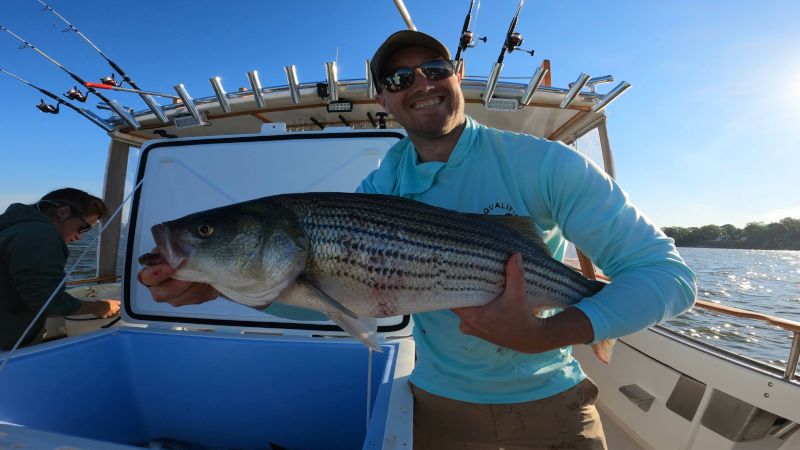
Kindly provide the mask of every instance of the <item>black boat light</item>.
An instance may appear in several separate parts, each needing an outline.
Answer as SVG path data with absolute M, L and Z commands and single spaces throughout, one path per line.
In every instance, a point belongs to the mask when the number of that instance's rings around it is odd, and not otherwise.
M 353 103 L 349 100 L 341 99 L 336 101 L 332 101 L 327 104 L 327 112 L 331 113 L 336 112 L 352 112 L 353 108 Z

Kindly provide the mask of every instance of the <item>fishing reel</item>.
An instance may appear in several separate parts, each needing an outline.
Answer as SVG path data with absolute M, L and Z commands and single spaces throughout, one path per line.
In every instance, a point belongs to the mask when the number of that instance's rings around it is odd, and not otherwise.
M 506 42 L 506 46 L 509 54 L 516 50 L 523 52 L 528 53 L 532 56 L 535 54 L 535 50 L 526 50 L 518 47 L 522 45 L 524 40 L 521 34 L 516 32 L 513 32 L 508 35 Z
M 78 101 L 84 103 L 86 102 L 88 95 L 83 93 L 75 86 L 63 95 L 71 100 Z
M 60 103 L 55 106 L 45 103 L 43 99 L 40 99 L 40 103 L 35 107 L 44 113 L 57 114 L 58 114 L 60 109 Z
M 487 36 L 479 37 L 475 38 L 474 33 L 468 30 L 462 33 L 459 44 L 459 47 L 464 50 L 468 48 L 474 48 L 479 44 L 476 42 L 474 40 L 482 41 L 483 43 L 487 43 Z
M 121 82 L 120 84 L 115 78 L 115 76 L 113 73 L 111 75 L 100 79 L 101 83 L 105 85 L 113 87 L 117 87 L 121 86 Z

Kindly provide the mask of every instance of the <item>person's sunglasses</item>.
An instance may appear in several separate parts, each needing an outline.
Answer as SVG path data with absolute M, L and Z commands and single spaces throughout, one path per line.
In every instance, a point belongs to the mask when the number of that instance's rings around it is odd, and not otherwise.
M 82 216 L 75 214 L 72 216 L 82 221 L 83 225 L 78 230 L 78 234 L 83 234 L 91 230 L 93 226 L 89 224 Z
M 45 200 L 41 200 L 35 204 L 35 207 L 40 210 L 39 203 L 48 203 L 56 207 L 65 206 L 69 207 L 71 212 L 71 216 L 79 219 L 83 224 L 79 230 L 78 228 L 78 234 L 83 234 L 91 230 L 92 226 L 79 214 L 78 214 L 76 209 L 73 205 L 66 202 L 59 201 Z
M 441 80 L 453 76 L 455 71 L 453 60 L 438 59 L 422 63 L 418 66 L 414 67 L 403 67 L 399 68 L 392 74 L 381 79 L 382 86 L 388 91 L 394 93 L 399 92 L 408 88 L 414 83 L 416 70 L 418 67 L 427 79 L 435 81 Z

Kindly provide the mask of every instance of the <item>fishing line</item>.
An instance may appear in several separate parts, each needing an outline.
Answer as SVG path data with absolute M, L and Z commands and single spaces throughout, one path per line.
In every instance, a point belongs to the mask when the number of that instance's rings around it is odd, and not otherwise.
M 169 161 L 172 162 L 186 169 L 189 173 L 193 175 L 213 189 L 232 203 L 236 203 L 239 201 L 230 195 L 224 190 L 218 186 L 209 179 L 205 177 L 200 173 L 189 166 L 182 161 L 176 160 Z
M 475 15 L 473 20 L 472 21 L 471 28 L 476 29 L 477 29 L 477 22 L 480 10 L 481 2 L 482 1 L 478 0 L 477 3 Z
M 371 408 L 371 404 L 372 370 L 373 352 L 372 348 L 367 347 L 368 354 L 367 363 L 368 361 L 367 381 L 366 409 L 366 428 L 368 432 L 369 427 Z
M 139 90 L 139 88 L 121 68 L 121 67 L 104 54 L 92 41 L 65 18 L 42 0 L 37 0 L 40 4 L 44 6 L 44 9 L 52 13 L 65 23 L 68 27 L 64 32 L 74 31 L 99 53 L 101 57 L 105 59 L 112 68 L 114 70 L 123 78 L 123 81 L 128 83 L 133 88 Z
M 0 364 L 0 373 L 1 375 L 7 363 L 12 357 L 12 353 L 16 351 L 36 323 L 61 289 L 65 284 L 68 277 L 73 273 L 88 251 L 95 246 L 98 239 L 107 228 L 121 212 L 124 206 L 145 181 L 146 177 L 137 184 L 110 217 L 101 225 L 100 230 L 97 234 L 76 260 L 40 309 L 12 348 L 4 355 L 5 359 Z

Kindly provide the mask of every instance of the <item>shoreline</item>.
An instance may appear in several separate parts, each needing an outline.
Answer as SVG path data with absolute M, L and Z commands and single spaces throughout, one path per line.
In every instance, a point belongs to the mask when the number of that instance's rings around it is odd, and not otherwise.
M 699 248 L 722 249 L 747 250 L 761 250 L 784 251 L 800 251 L 800 246 L 785 246 L 781 247 L 775 246 L 766 246 L 758 247 L 739 244 L 732 242 L 722 242 L 718 243 L 714 242 L 707 242 L 709 243 L 675 244 L 677 248 Z

